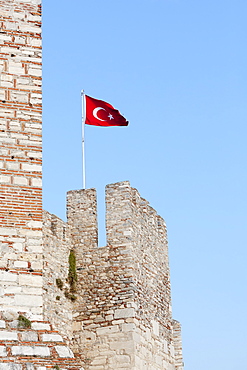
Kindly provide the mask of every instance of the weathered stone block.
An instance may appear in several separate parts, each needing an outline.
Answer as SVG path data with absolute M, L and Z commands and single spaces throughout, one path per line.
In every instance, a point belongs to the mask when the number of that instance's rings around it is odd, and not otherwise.
M 26 370 L 35 370 L 34 365 L 30 363 L 27 363 L 26 366 Z M 45 368 L 45 370 L 46 370 L 46 369 Z
M 0 357 L 4 357 L 7 356 L 6 347 L 1 345 L 0 348 Z
M 42 281 L 42 276 L 38 276 L 29 274 L 22 274 L 20 275 L 19 276 L 19 284 L 22 286 L 29 286 L 42 287 L 43 279 Z
M 18 339 L 18 337 L 16 332 L 8 331 L 0 331 L 0 340 L 13 341 L 19 340 Z
M 0 369 L 3 370 L 22 370 L 23 368 L 21 364 L 8 363 L 4 363 L 0 362 Z
M 156 320 L 152 320 L 152 324 L 153 334 L 157 336 L 159 336 L 159 324 Z
M 17 355 L 26 356 L 32 356 L 45 357 L 49 357 L 50 355 L 50 350 L 48 347 L 34 346 L 13 346 L 12 349 L 12 355 L 17 356 Z
M 117 319 L 133 317 L 135 317 L 135 312 L 134 308 L 124 308 L 122 309 L 116 309 L 114 313 L 114 318 Z
M 9 236 L 16 235 L 17 233 L 17 229 L 15 228 L 10 228 L 12 227 L 8 228 L 0 227 L 0 235 L 3 236 Z
M 48 323 L 36 322 L 32 322 L 32 326 L 31 324 L 32 329 L 37 330 L 47 330 L 47 331 L 51 330 L 51 328 L 49 324 Z
M 94 342 L 96 339 L 96 334 L 94 332 L 87 330 L 82 330 L 80 334 L 80 338 L 82 342 L 83 343 Z
M 63 338 L 58 334 L 42 334 L 42 338 L 43 342 L 63 342 Z
M 64 358 L 68 357 L 69 358 L 73 358 L 74 356 L 73 352 L 67 347 L 65 346 L 55 346 L 55 348 L 57 352 L 59 357 Z
M 17 274 L 7 271 L 9 272 L 7 272 L 3 271 L 5 272 L 0 272 L 0 281 L 4 281 L 15 282 L 17 281 Z
M 22 185 L 27 186 L 28 184 L 28 179 L 26 177 L 22 176 L 14 176 L 13 181 L 14 184 L 17 185 Z
M 104 365 L 106 364 L 107 358 L 102 356 L 99 356 L 97 357 L 92 361 L 90 365 L 93 366 Z
M 130 363 L 130 356 L 122 354 L 123 355 L 115 355 L 113 358 L 109 359 L 109 363 L 111 364 L 115 363 L 126 364 Z
M 18 320 L 14 320 L 10 322 L 9 325 L 11 328 L 18 328 L 19 324 L 19 321 Z
M 108 335 L 114 333 L 121 331 L 120 330 L 118 325 L 114 325 L 116 326 L 110 326 L 98 328 L 96 330 L 97 335 L 101 336 L 106 335 Z
M 14 298 L 15 302 L 16 305 L 19 306 L 36 307 L 42 306 L 42 301 L 43 303 L 42 296 L 32 295 L 22 295 L 16 294 Z
M 129 352 L 134 353 L 134 342 L 132 340 L 126 341 L 124 341 L 120 340 L 122 341 L 117 341 L 111 342 L 109 343 L 110 349 L 115 350 L 125 350 Z
M 28 262 L 24 261 L 15 261 L 14 263 L 14 267 L 18 268 L 22 268 L 27 269 L 28 267 Z
M 133 323 L 124 323 L 126 324 L 122 324 L 121 327 L 122 331 L 125 332 L 134 332 L 136 329 L 136 325 Z
M 27 224 L 28 227 L 33 228 L 37 228 L 41 229 L 42 227 L 42 222 L 40 221 L 29 221 Z
M 8 320 L 6 321 L 17 320 L 19 315 L 19 314 L 13 311 L 7 310 L 9 311 L 6 311 L 2 313 L 3 319 Z
M 21 337 L 22 341 L 29 342 L 37 342 L 38 340 L 38 336 L 36 332 L 28 331 L 27 332 L 21 333 Z

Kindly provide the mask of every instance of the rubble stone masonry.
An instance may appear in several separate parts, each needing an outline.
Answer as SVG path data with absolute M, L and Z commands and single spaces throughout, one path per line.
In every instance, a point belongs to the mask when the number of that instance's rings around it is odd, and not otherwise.
M 71 234 L 71 246 L 76 254 L 77 273 L 78 277 L 77 288 L 78 295 L 73 308 L 73 336 L 71 341 L 74 352 L 82 357 L 85 363 L 85 369 L 93 370 L 110 369 L 118 368 L 151 370 L 155 369 L 174 370 L 183 370 L 181 355 L 179 324 L 172 320 L 171 311 L 170 282 L 166 229 L 164 221 L 127 181 L 106 186 L 106 223 L 107 247 L 98 248 L 97 241 L 97 216 L 96 193 L 95 189 L 80 190 L 68 192 L 67 205 L 68 226 Z
M 73 351 L 87 370 L 108 370 L 116 368 L 147 370 L 159 369 L 168 370 L 182 370 L 183 366 L 180 323 L 172 319 L 171 310 L 170 281 L 166 228 L 164 221 L 140 194 L 126 182 L 108 185 L 106 189 L 106 222 L 107 246 L 98 248 L 97 210 L 97 197 L 95 189 L 69 191 L 67 197 L 67 223 L 44 211 L 44 286 L 46 293 L 44 297 L 45 318 L 66 337 Z M 70 265 L 69 258 L 71 251 L 75 252 L 77 280 L 71 297 L 69 278 Z

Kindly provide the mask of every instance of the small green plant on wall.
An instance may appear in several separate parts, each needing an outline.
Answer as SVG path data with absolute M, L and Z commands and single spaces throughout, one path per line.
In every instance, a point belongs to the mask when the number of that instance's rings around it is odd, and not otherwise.
M 66 289 L 64 293 L 66 298 L 70 299 L 72 302 L 76 300 L 78 298 L 76 296 L 67 289 Z
M 19 315 L 18 320 L 18 327 L 21 328 L 31 328 L 31 321 L 24 316 L 23 315 Z
M 69 267 L 68 280 L 70 287 L 70 291 L 72 292 L 76 292 L 77 273 L 76 270 L 76 258 L 74 250 L 71 250 L 69 256 Z
M 63 281 L 59 278 L 56 279 L 56 284 L 58 288 L 62 290 L 63 286 Z
M 76 258 L 74 250 L 71 250 L 69 256 L 69 263 L 68 282 L 70 287 L 69 291 L 67 288 L 65 291 L 65 295 L 67 299 L 68 297 L 71 301 L 75 301 L 77 297 L 76 297 L 75 293 L 76 293 L 77 272 L 76 271 Z

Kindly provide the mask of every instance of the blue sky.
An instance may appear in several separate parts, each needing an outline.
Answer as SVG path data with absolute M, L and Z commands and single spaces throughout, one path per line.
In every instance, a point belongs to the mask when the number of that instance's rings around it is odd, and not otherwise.
M 101 244 L 104 245 L 104 188 L 106 184 L 126 180 L 130 181 L 166 221 L 168 229 L 173 308 L 173 316 L 182 323 L 185 370 L 232 370 L 244 368 L 247 358 L 246 241 L 247 177 L 246 173 L 247 63 L 246 41 L 247 25 L 246 19 L 247 1 L 214 0 L 200 1 L 165 0 L 85 1 L 43 0 L 43 125 L 44 157 L 44 208 L 65 220 L 65 191 L 82 188 L 81 162 L 81 111 L 80 90 L 84 89 L 88 95 L 107 101 L 121 111 L 130 122 L 129 127 L 86 127 L 86 155 L 87 187 L 95 187 L 98 192 Z

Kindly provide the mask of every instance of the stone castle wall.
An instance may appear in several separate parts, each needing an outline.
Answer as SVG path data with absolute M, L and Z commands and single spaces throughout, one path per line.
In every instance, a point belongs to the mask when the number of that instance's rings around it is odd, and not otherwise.
M 82 360 L 85 369 L 96 370 L 119 368 L 151 370 L 152 369 L 183 370 L 180 323 L 172 319 L 171 310 L 170 282 L 166 228 L 164 221 L 127 181 L 106 186 L 106 223 L 107 245 L 98 249 L 97 209 L 97 198 L 95 189 L 69 191 L 67 197 L 67 223 L 44 211 L 44 241 L 45 259 L 44 277 L 46 294 L 44 299 L 45 315 L 66 337 L 73 351 Z M 69 298 L 70 286 L 68 281 L 69 271 L 69 255 L 71 250 L 75 251 L 77 279 L 76 288 L 72 291 L 75 301 Z M 57 286 L 56 279 L 62 280 L 62 286 Z
M 97 210 L 96 191 L 93 189 L 70 191 L 67 197 L 67 224 L 52 215 L 47 214 L 44 229 L 44 235 L 50 235 L 45 244 L 49 256 L 54 256 L 45 263 L 50 273 L 48 283 L 52 285 L 52 296 L 46 295 L 51 307 L 46 311 L 59 313 L 49 320 L 61 328 L 69 324 L 71 329 L 69 339 L 74 352 L 85 362 L 85 369 L 108 369 L 119 368 L 134 369 L 154 369 L 181 370 L 183 366 L 181 358 L 181 341 L 179 324 L 172 320 L 166 227 L 164 221 L 148 203 L 141 197 L 136 189 L 131 188 L 129 182 L 123 182 L 106 186 L 106 222 L 107 246 L 98 249 Z M 75 251 L 77 278 L 76 288 L 73 293 L 76 297 L 76 301 L 68 302 L 69 298 L 65 296 L 65 291 L 69 289 L 68 282 L 68 257 L 71 250 Z M 56 287 L 55 276 L 60 276 L 63 281 L 63 289 Z M 55 298 L 57 294 L 61 297 L 57 303 Z
M 107 245 L 98 249 L 97 206 L 95 189 L 69 191 L 67 197 L 67 223 L 42 209 L 42 149 L 41 116 L 42 112 L 41 77 L 41 6 L 39 0 L 0 0 L 1 13 L 0 32 L 0 239 L 0 368 L 4 370 L 47 370 L 58 366 L 63 370 L 96 370 L 124 369 L 133 370 L 183 370 L 180 324 L 172 319 L 167 239 L 165 222 L 127 181 L 106 186 L 106 223 Z M 28 327 L 19 326 L 22 315 L 30 320 Z
M 133 369 L 180 369 L 176 365 L 176 356 L 174 351 L 173 322 L 171 316 L 171 306 L 169 272 L 167 248 L 166 227 L 164 221 L 145 200 L 141 198 L 137 190 L 130 187 L 129 181 L 106 186 L 106 221 L 107 247 L 97 248 L 96 192 L 92 189 L 68 192 L 68 222 L 71 232 L 72 241 L 77 257 L 79 299 L 75 302 L 75 314 L 74 321 L 78 323 L 78 331 L 74 333 L 74 352 L 84 353 L 88 363 L 88 369 L 96 369 L 98 365 L 102 369 L 124 368 Z

